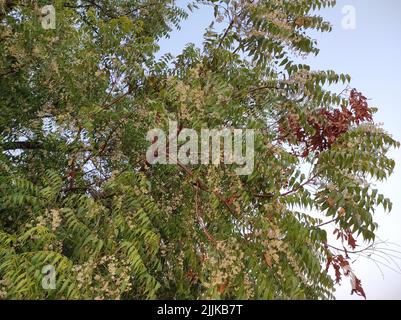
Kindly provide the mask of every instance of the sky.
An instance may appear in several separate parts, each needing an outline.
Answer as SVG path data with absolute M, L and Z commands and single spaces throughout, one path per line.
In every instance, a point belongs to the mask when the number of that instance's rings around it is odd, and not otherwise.
M 376 123 L 383 123 L 383 127 L 397 140 L 401 142 L 401 0 L 337 0 L 336 7 L 321 11 L 320 14 L 333 24 L 333 29 L 332 33 L 312 34 L 318 41 L 318 46 L 321 51 L 317 57 L 308 58 L 307 62 L 314 69 L 331 69 L 339 73 L 349 73 L 352 78 L 351 86 L 362 92 L 370 99 L 369 104 L 379 109 L 375 117 Z M 393 209 L 390 214 L 386 213 L 380 208 L 376 211 L 374 218 L 379 225 L 379 229 L 377 233 L 378 239 L 389 242 L 388 246 L 382 246 L 391 254 L 395 250 L 401 251 L 401 150 L 397 149 L 389 153 L 396 162 L 396 167 L 393 175 L 384 183 L 377 183 L 380 192 L 393 201 Z M 394 270 L 389 269 L 374 261 L 361 258 L 352 264 L 352 268 L 361 280 L 368 299 L 401 299 L 401 271 L 397 270 L 396 261 L 401 266 L 401 258 L 387 261 L 382 257 L 377 256 L 378 260 L 391 266 Z M 213 17 L 213 11 L 209 8 L 204 7 L 190 14 L 187 20 L 182 22 L 181 30 L 173 32 L 170 39 L 160 41 L 161 53 L 169 52 L 175 55 L 179 54 L 186 44 L 191 42 L 201 47 L 204 30 L 209 24 Z M 346 279 L 337 289 L 336 294 L 337 299 L 360 299 L 360 297 L 350 295 L 351 288 L 349 283 Z M 355 15 L 355 28 L 344 28 L 344 22 L 349 15 L 351 11 L 342 11 L 352 5 Z M 185 6 L 186 1 L 178 0 L 179 5 Z

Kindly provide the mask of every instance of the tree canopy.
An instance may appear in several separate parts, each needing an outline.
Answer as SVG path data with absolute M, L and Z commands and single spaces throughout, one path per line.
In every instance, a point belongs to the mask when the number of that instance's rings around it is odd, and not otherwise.
M 356 247 L 356 238 L 373 244 L 377 227 L 373 215 L 379 205 L 390 212 L 392 205 L 372 184 L 375 180 L 384 181 L 392 172 L 396 163 L 386 155 L 390 149 L 400 145 L 373 120 L 376 109 L 368 105 L 366 97 L 356 89 L 349 88 L 350 76 L 330 70 L 312 70 L 309 65 L 296 63 L 300 57 L 320 52 L 309 31 L 330 32 L 332 27 L 318 14 L 320 9 L 336 5 L 333 0 L 214 0 L 194 1 L 185 6 L 172 0 L 153 0 L 51 1 L 56 13 L 55 29 L 43 29 L 41 8 L 50 1 L 0 0 L 0 299 L 331 299 L 337 282 L 343 277 L 351 278 L 351 292 L 365 296 L 360 280 L 351 268 L 350 256 L 365 246 Z M 145 133 L 154 128 L 168 129 L 168 121 L 177 121 L 179 128 L 246 128 L 255 130 L 255 168 L 252 174 L 240 176 L 233 173 L 237 165 L 149 165 L 145 156 L 149 144 Z M 169 54 L 157 58 L 159 40 L 166 37 L 200 6 L 212 6 L 215 22 L 205 32 L 202 47 L 189 43 L 177 58 Z M 42 267 L 52 265 L 57 272 L 55 289 L 44 290 Z M 325 226 L 334 225 L 339 243 L 330 243 Z M 331 84 L 342 84 L 346 90 L 339 93 L 330 90 Z

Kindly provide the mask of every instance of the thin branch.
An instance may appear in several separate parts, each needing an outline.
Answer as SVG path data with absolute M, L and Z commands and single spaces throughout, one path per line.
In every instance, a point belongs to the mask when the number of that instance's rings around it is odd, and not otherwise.
M 341 249 L 337 247 L 327 244 L 325 244 L 329 247 L 335 250 L 341 251 L 342 252 L 346 252 L 348 254 L 355 254 L 364 253 L 368 250 L 372 248 L 374 244 L 372 244 L 365 248 L 360 250 L 355 251 L 351 251 L 343 249 Z
M 282 194 L 279 195 L 282 197 L 284 197 L 291 194 L 292 193 L 297 192 L 297 191 L 313 181 L 317 176 L 317 174 L 315 174 L 303 183 L 297 186 L 297 187 Z
M 216 240 L 211 236 L 206 227 L 199 213 L 200 208 L 199 189 L 199 183 L 197 183 L 195 191 L 195 211 L 198 222 L 203 232 L 206 236 L 208 240 L 214 243 L 216 243 Z
M 337 219 L 338 218 L 333 218 L 333 219 L 328 221 L 315 226 L 313 227 L 318 228 L 320 228 L 321 227 L 329 224 L 336 221 Z

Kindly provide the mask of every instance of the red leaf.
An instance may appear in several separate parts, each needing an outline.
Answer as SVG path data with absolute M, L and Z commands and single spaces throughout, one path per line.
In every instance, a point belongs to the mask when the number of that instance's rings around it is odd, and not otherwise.
M 352 275 L 351 284 L 352 284 L 352 288 L 351 295 L 354 293 L 355 293 L 359 296 L 363 296 L 366 300 L 366 295 L 361 285 L 361 280 L 359 279 L 354 275 Z
M 348 244 L 354 251 L 356 247 L 357 246 L 356 241 L 353 237 L 352 233 L 349 232 L 348 235 Z

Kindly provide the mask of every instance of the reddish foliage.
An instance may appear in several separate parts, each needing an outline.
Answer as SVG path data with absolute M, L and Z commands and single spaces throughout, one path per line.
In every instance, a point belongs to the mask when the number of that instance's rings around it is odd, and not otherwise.
M 221 294 L 223 294 L 225 290 L 226 286 L 226 284 L 224 283 L 220 283 L 222 284 L 219 284 L 218 288 L 218 292 Z
M 356 240 L 353 236 L 351 231 L 349 230 L 344 231 L 336 228 L 333 233 L 334 235 L 337 234 L 337 238 L 335 239 L 341 239 L 342 242 L 347 241 L 348 246 L 353 249 L 354 251 L 357 245 L 356 242 Z M 344 250 L 346 251 L 345 247 Z
M 349 100 L 351 108 L 354 112 L 355 116 L 354 122 L 357 124 L 364 121 L 372 121 L 372 115 L 369 109 L 367 101 L 366 100 L 368 99 L 355 89 L 354 88 L 351 92 L 350 98 Z
M 350 271 L 349 264 L 349 263 L 344 256 L 340 255 L 334 255 L 334 256 L 330 254 L 328 256 L 326 267 L 326 271 L 328 271 L 330 267 L 331 266 L 332 266 L 335 272 L 336 283 L 340 283 L 341 279 L 341 270 L 343 270 L 343 275 L 348 276 Z
M 343 275 L 349 278 L 350 276 L 352 289 L 351 294 L 355 293 L 360 296 L 363 296 L 366 300 L 366 295 L 363 289 L 361 284 L 361 280 L 357 278 L 352 269 L 348 260 L 349 258 L 346 250 L 344 247 L 345 257 L 341 254 L 333 255 L 328 248 L 328 244 L 325 244 L 325 250 L 327 258 L 326 267 L 326 272 L 329 271 L 330 266 L 332 266 L 334 270 L 335 278 L 335 283 L 340 284 Z M 337 229 L 334 232 L 338 234 L 338 238 L 343 236 L 353 240 L 350 241 L 355 241 L 353 237 L 349 235 L 346 235 L 341 231 Z
M 363 296 L 366 300 L 366 295 L 363 288 L 362 288 L 361 284 L 361 280 L 359 279 L 354 275 L 353 274 L 352 281 L 352 287 L 351 296 L 354 292 L 355 293 L 360 296 Z
M 227 205 L 230 205 L 240 197 L 236 194 L 234 194 L 232 195 L 227 199 L 225 201 Z
M 348 231 L 347 236 L 348 245 L 354 250 L 355 250 L 356 246 L 357 246 L 356 241 L 353 237 L 352 233 Z
M 337 235 L 337 240 L 341 239 L 343 249 L 336 249 L 339 251 L 343 251 L 344 255 L 340 254 L 334 255 L 329 249 L 329 245 L 326 243 L 324 247 L 326 255 L 327 260 L 326 265 L 326 273 L 329 269 L 331 265 L 334 270 L 335 277 L 335 281 L 338 285 L 341 282 L 342 276 L 350 277 L 352 289 L 351 294 L 355 293 L 360 296 L 363 296 L 366 300 L 366 296 L 361 284 L 361 280 L 356 277 L 353 271 L 349 262 L 350 257 L 348 256 L 348 252 L 345 243 L 353 250 L 357 247 L 356 241 L 352 234 L 351 230 L 345 230 L 336 228 L 332 234 Z
M 311 152 L 321 152 L 330 148 L 331 146 L 340 136 L 348 131 L 351 125 L 360 123 L 366 121 L 372 121 L 372 115 L 364 96 L 354 88 L 350 94 L 349 102 L 350 110 L 343 106 L 339 109 L 332 110 L 318 109 L 314 114 L 310 115 L 307 119 L 308 126 L 314 129 L 314 134 L 310 135 L 307 131 L 301 124 L 296 115 L 289 115 L 287 119 L 281 123 L 279 129 L 282 141 L 290 137 L 295 137 L 297 144 L 304 144 L 305 147 L 301 156 L 306 157 Z

